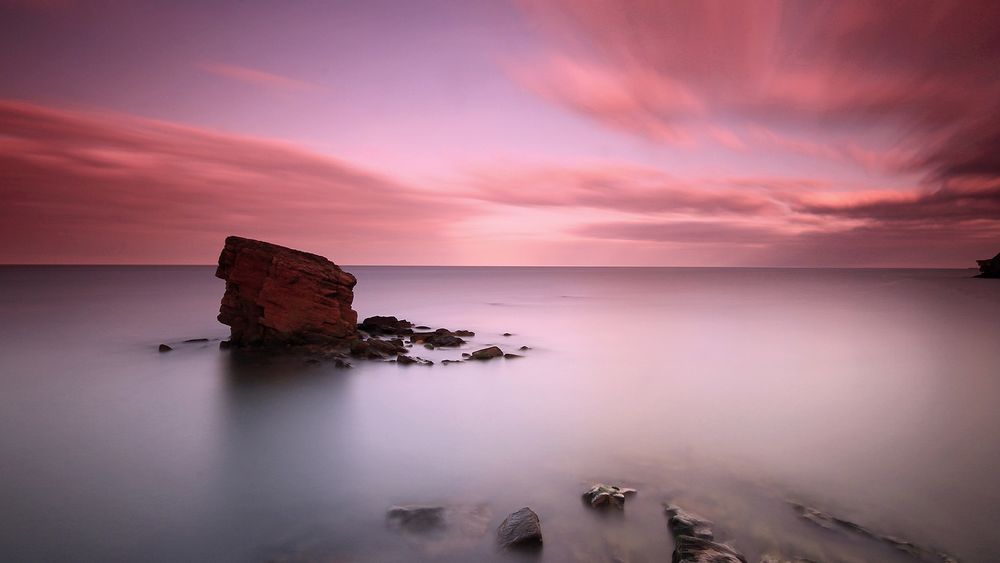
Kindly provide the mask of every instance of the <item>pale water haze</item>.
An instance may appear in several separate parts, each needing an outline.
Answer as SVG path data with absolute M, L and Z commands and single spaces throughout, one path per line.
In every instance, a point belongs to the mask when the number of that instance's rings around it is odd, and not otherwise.
M 474 329 L 476 336 L 463 349 L 413 352 L 436 361 L 493 344 L 526 357 L 428 367 L 357 361 L 351 370 L 290 359 L 242 357 L 217 346 L 229 330 L 215 320 L 224 286 L 211 267 L 2 267 L 0 279 L 0 553 L 8 561 L 609 561 L 666 561 L 674 548 L 661 503 L 676 503 L 715 521 L 717 538 L 733 543 L 753 562 L 766 552 L 829 562 L 918 560 L 870 537 L 821 528 L 796 516 L 789 499 L 968 562 L 1000 560 L 1000 439 L 1000 281 L 972 278 L 969 270 L 842 270 L 691 268 L 494 268 L 346 267 L 359 278 L 354 304 L 360 315 L 391 314 L 434 327 Z M 504 554 L 495 548 L 494 531 L 504 516 L 525 505 L 540 514 L 545 544 L 538 554 Z M 442 504 L 464 515 L 463 525 L 428 534 L 411 534 L 387 523 L 386 510 L 395 504 Z M 637 487 L 623 514 L 593 512 L 579 496 L 596 481 Z M 158 354 L 160 342 L 176 349 Z

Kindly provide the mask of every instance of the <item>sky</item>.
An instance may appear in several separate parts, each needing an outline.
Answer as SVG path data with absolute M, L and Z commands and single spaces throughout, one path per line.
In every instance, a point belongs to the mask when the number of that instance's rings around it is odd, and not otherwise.
M 0 264 L 214 264 L 226 235 L 237 234 L 319 253 L 340 264 L 868 267 L 970 267 L 1000 250 L 1000 3 L 991 1 L 879 2 L 845 0 L 796 2 L 527 0 L 289 1 L 0 0 Z

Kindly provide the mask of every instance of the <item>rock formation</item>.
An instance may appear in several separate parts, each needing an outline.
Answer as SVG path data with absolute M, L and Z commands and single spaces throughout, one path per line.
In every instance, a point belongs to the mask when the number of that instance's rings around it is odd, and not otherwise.
M 444 527 L 444 507 L 440 506 L 410 505 L 405 506 L 395 506 L 389 509 L 387 513 L 387 519 L 395 522 L 404 529 L 411 531 L 420 532 Z
M 991 259 L 983 260 L 976 260 L 980 270 L 979 277 L 990 278 L 1000 278 L 1000 252 L 996 256 Z
M 356 337 L 357 313 L 352 309 L 354 277 L 323 257 L 264 242 L 233 236 L 226 239 L 220 258 L 216 276 L 226 281 L 226 288 L 217 320 L 231 327 L 231 344 L 237 346 L 260 346 L 294 344 L 321 344 L 346 342 Z
M 596 508 L 614 506 L 620 510 L 624 509 L 626 497 L 636 493 L 636 489 L 608 485 L 604 484 L 597 484 L 583 494 L 583 498 L 591 507 Z
M 373 336 L 384 335 L 404 335 L 413 334 L 413 323 L 403 319 L 399 319 L 394 316 L 373 316 L 365 319 L 358 325 L 359 329 Z
M 672 557 L 672 563 L 747 563 L 746 558 L 731 546 L 727 544 L 714 541 L 714 535 L 711 522 L 691 514 L 676 506 L 666 505 L 665 511 L 669 518 L 668 524 L 675 541 L 675 547 Z
M 471 359 L 478 360 L 487 360 L 498 357 L 503 357 L 504 354 L 500 348 L 495 346 L 491 346 L 483 349 L 477 350 L 471 353 Z
M 502 522 L 497 531 L 497 541 L 502 548 L 515 548 L 540 547 L 542 543 L 542 535 L 539 516 L 529 508 L 525 507 L 511 514 Z
M 681 535 L 695 537 L 710 540 L 714 540 L 714 535 L 712 531 L 712 522 L 688 512 L 676 506 L 669 505 L 664 509 L 669 517 L 668 524 L 672 532 L 676 537 Z
M 799 517 L 820 527 L 836 532 L 852 533 L 885 543 L 909 555 L 922 560 L 937 560 L 947 563 L 958 562 L 955 558 L 946 553 L 917 545 L 910 541 L 890 535 L 882 534 L 849 520 L 829 514 L 812 507 L 793 501 L 788 502 Z

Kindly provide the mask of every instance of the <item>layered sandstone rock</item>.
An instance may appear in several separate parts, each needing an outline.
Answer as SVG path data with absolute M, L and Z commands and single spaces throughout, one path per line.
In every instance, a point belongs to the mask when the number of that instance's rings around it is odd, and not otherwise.
M 356 283 L 355 277 L 324 257 L 256 240 L 232 236 L 226 239 L 215 276 L 226 280 L 226 288 L 217 320 L 231 327 L 231 344 L 238 346 L 266 346 L 271 345 L 345 343 L 356 338 L 357 313 L 352 309 L 353 289 Z

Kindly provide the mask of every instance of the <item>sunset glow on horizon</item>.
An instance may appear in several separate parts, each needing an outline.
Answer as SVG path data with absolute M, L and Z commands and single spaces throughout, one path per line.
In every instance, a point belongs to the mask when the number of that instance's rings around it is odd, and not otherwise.
M 606 2 L 567 0 L 547 2 L 161 2 L 0 0 L 0 235 L 0 264 L 214 264 L 226 235 L 235 234 L 320 253 L 340 264 L 887 267 L 971 267 L 1000 250 L 1000 4 L 993 2 L 878 3 L 868 2 Z

